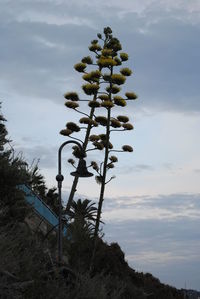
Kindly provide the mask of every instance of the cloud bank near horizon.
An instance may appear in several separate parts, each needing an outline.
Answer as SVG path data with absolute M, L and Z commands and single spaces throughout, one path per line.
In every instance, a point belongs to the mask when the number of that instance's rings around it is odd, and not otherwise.
M 200 266 L 199 260 L 200 232 L 196 229 L 200 223 L 200 194 L 173 194 L 169 195 L 161 195 L 156 197 L 144 196 L 138 196 L 130 198 L 121 198 L 105 199 L 105 211 L 103 214 L 103 219 L 106 224 L 104 228 L 105 232 L 105 239 L 109 242 L 118 242 L 121 246 L 127 260 L 132 267 L 138 271 L 149 272 L 159 278 L 162 282 L 166 282 L 179 288 L 184 288 L 185 282 L 187 283 L 187 287 L 192 289 L 199 288 Z

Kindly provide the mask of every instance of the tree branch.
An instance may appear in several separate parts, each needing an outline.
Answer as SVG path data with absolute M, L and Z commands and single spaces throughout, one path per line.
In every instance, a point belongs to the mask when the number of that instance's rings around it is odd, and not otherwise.
M 116 131 L 120 132 L 121 131 L 126 131 L 126 129 L 118 129 L 120 130 L 116 129 L 111 129 L 110 132 Z
M 16 281 L 19 281 L 19 278 L 14 275 L 8 271 L 4 270 L 0 270 L 0 274 L 12 279 Z
M 122 150 L 110 150 L 109 153 L 112 152 L 125 152 Z
M 106 183 L 105 181 L 105 185 L 115 178 L 115 176 L 112 176 Z
M 89 118 L 90 116 L 87 114 L 78 110 L 75 108 L 74 110 L 77 112 L 86 116 Z
M 100 167 L 100 173 L 102 173 L 102 167 L 104 163 L 105 162 L 101 162 Z
M 94 149 L 89 149 L 84 152 L 86 152 L 96 150 L 98 150 L 98 148 L 92 148 Z

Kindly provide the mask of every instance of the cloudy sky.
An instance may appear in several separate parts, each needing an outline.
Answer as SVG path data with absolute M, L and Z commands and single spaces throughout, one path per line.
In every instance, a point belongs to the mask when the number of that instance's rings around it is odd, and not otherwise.
M 119 162 L 113 173 L 117 178 L 107 185 L 103 217 L 106 224 L 104 228 L 106 240 L 119 242 L 131 266 L 140 271 L 152 273 L 162 281 L 180 288 L 185 286 L 200 290 L 200 193 L 199 188 L 200 166 L 200 143 L 199 139 L 200 123 L 199 79 L 200 69 L 200 0 L 194 0 L 112 0 L 108 1 L 68 0 L 0 0 L 0 98 L 3 103 L 3 112 L 8 121 L 7 127 L 17 153 L 22 152 L 27 161 L 40 158 L 40 168 L 50 186 L 56 185 L 57 148 L 65 139 L 58 134 L 68 121 L 75 120 L 78 116 L 65 108 L 63 94 L 67 91 L 75 90 L 81 91 L 82 80 L 80 75 L 73 70 L 73 65 L 89 54 L 88 46 L 93 38 L 107 26 L 111 27 L 115 36 L 119 38 L 125 51 L 129 54 L 130 59 L 127 65 L 134 70 L 134 75 L 127 80 L 126 89 L 135 91 L 139 96 L 138 100 L 123 109 L 133 122 L 135 130 L 117 137 L 113 136 L 113 143 L 117 146 L 128 143 L 134 147 L 133 154 L 118 154 Z M 99 191 L 99 187 L 92 178 L 86 181 L 80 181 L 78 193 L 97 201 Z M 63 170 L 65 174 L 64 191 L 69 192 L 72 179 L 68 174 L 71 169 L 65 162 L 70 156 L 71 149 L 67 148 L 63 158 Z M 88 162 L 98 157 L 88 154 Z

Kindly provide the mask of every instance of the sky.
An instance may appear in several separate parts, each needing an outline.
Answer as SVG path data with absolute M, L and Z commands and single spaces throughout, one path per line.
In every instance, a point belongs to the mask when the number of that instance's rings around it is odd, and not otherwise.
M 57 149 L 66 139 L 58 133 L 68 121 L 77 121 L 77 115 L 65 107 L 63 93 L 74 90 L 81 92 L 82 79 L 80 74 L 74 71 L 73 65 L 89 54 L 88 45 L 104 27 L 111 26 L 114 35 L 120 40 L 124 51 L 129 54 L 128 66 L 133 70 L 133 76 L 127 79 L 126 89 L 136 92 L 139 96 L 138 100 L 128 104 L 123 113 L 129 116 L 135 130 L 118 135 L 113 134 L 112 141 L 116 148 L 129 143 L 134 149 L 134 153 L 119 153 L 118 157 L 119 161 L 112 173 L 117 176 L 106 187 L 103 215 L 105 238 L 107 242 L 118 242 L 125 253 L 126 259 L 133 268 L 139 271 L 151 273 L 165 283 L 181 288 L 185 287 L 200 290 L 200 192 L 199 188 L 200 166 L 200 143 L 199 139 L 200 123 L 199 79 L 200 71 L 200 0 L 194 0 L 117 0 L 113 1 L 63 0 L 0 0 L 0 99 L 3 113 L 7 120 L 7 128 L 17 154 L 22 155 L 29 162 L 40 159 L 39 166 L 46 179 L 49 188 L 56 185 L 55 177 L 57 173 Z M 94 179 L 80 180 L 76 197 L 87 198 L 98 201 L 99 188 Z M 72 181 L 69 174 L 72 170 L 66 161 L 72 155 L 70 146 L 63 154 L 63 172 L 65 179 L 63 186 L 64 201 L 66 201 Z M 100 159 L 100 155 L 88 154 L 87 162 Z

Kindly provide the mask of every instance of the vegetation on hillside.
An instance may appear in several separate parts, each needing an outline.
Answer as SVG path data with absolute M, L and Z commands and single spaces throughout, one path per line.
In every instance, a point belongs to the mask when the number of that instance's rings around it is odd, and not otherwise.
M 31 216 L 35 211 L 26 203 L 23 192 L 18 189 L 18 185 L 27 184 L 56 211 L 57 207 L 57 194 L 55 189 L 47 189 L 44 178 L 39 173 L 37 166 L 31 167 L 19 156 L 18 157 L 9 145 L 4 116 L 0 112 L 0 298 L 5 299 L 31 298 L 86 299 L 124 299 L 128 298 L 141 299 L 150 298 L 161 299 L 180 299 L 184 298 L 181 291 L 161 283 L 149 273 L 145 274 L 136 272 L 128 266 L 120 246 L 116 243 L 106 244 L 99 235 L 98 239 L 93 273 L 89 273 L 89 265 L 93 247 L 92 238 L 97 209 L 91 201 L 87 200 L 73 202 L 69 213 L 70 219 L 68 226 L 68 234 L 64 241 L 64 248 L 65 263 L 58 265 L 56 260 L 57 252 L 57 240 L 55 234 L 50 234 L 46 239 L 41 231 L 33 232 L 27 223 L 26 218 Z

